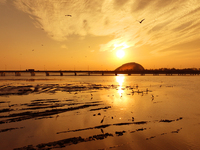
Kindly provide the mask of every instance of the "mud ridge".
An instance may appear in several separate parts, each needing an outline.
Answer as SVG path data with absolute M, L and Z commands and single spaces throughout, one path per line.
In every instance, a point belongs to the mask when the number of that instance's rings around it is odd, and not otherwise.
M 12 128 L 2 129 L 1 128 L 0 133 L 3 132 L 5 132 L 13 130 L 20 129 L 24 128 L 25 127 L 20 127 L 18 128 L 17 126 L 16 128 Z
M 0 118 L 14 117 L 18 117 L 19 118 L 14 118 L 0 121 L 0 124 L 8 123 L 13 122 L 21 121 L 34 118 L 47 116 L 52 115 L 53 115 L 65 112 L 70 111 L 81 109 L 87 108 L 93 106 L 97 106 L 100 104 L 91 104 L 89 105 L 83 105 L 75 107 L 71 107 L 66 109 L 56 109 L 48 110 L 41 112 L 34 112 L 30 111 L 19 113 L 11 114 L 7 116 L 0 116 Z
M 123 123 L 109 124 L 108 124 L 97 126 L 87 128 L 72 130 L 57 132 L 56 134 L 64 133 L 71 132 L 84 131 L 84 130 L 97 129 L 106 128 L 110 126 L 121 126 L 125 125 L 138 124 L 145 124 L 148 122 L 146 121 L 143 121 L 139 122 L 135 122 Z
M 42 143 L 35 146 L 31 145 L 25 146 L 21 148 L 16 148 L 13 150 L 32 150 L 41 149 L 45 150 L 55 148 L 61 148 L 75 144 L 77 144 L 83 142 L 87 142 L 97 140 L 102 140 L 106 138 L 111 136 L 112 138 L 113 134 L 107 133 L 104 134 L 100 134 L 91 136 L 87 138 L 82 138 L 81 136 L 77 137 L 74 137 L 70 138 L 57 141 L 46 143 Z

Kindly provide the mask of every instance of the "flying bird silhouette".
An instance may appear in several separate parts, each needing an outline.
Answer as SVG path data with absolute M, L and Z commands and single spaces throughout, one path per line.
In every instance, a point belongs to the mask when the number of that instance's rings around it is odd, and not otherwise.
M 140 20 L 142 21 L 137 21 L 140 23 L 142 23 L 145 19 Z
M 64 15 L 67 16 L 72 17 L 72 15 Z

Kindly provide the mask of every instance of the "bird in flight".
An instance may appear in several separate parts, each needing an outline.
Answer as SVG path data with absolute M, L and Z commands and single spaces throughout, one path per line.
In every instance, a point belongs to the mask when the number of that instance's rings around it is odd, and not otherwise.
M 67 16 L 72 17 L 72 15 L 64 15 Z
M 142 23 L 145 19 L 140 20 L 142 21 L 137 21 L 140 23 Z

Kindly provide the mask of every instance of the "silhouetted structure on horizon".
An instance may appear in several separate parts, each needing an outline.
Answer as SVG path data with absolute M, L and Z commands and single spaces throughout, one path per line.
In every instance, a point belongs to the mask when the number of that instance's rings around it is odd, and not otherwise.
M 116 69 L 114 70 L 117 71 L 144 71 L 144 67 L 143 66 L 139 64 L 134 62 L 132 62 L 124 64 Z
M 44 73 L 47 75 L 45 76 L 50 76 L 50 73 L 57 73 L 61 76 L 65 75 L 63 74 L 77 75 L 112 75 L 125 74 L 130 75 L 134 74 L 141 75 L 164 75 L 199 75 L 200 73 L 200 67 L 199 69 L 195 68 L 188 68 L 182 69 L 168 68 L 150 69 L 143 69 L 145 68 L 141 65 L 137 63 L 133 62 L 129 63 L 126 63 L 114 70 L 37 70 L 33 69 L 19 70 L 0 70 L 0 76 L 4 76 L 8 73 L 15 73 L 15 76 L 21 76 L 21 73 L 26 73 L 28 72 L 32 75 L 30 76 L 35 76 L 36 73 Z
M 115 75 L 122 74 L 133 75 L 131 74 L 140 75 L 199 75 L 200 73 L 200 69 L 188 68 L 184 69 L 153 69 L 135 70 L 126 70 L 120 71 L 114 70 L 115 71 L 102 70 L 36 70 L 32 71 L 24 70 L 0 70 L 0 76 L 4 76 L 8 73 L 15 73 L 15 76 L 21 76 L 21 73 L 26 73 L 28 72 L 32 75 L 30 76 L 35 76 L 37 72 L 38 73 L 44 73 L 47 75 L 45 76 L 50 76 L 51 73 L 57 73 L 61 76 L 65 75 L 63 74 L 77 75 Z

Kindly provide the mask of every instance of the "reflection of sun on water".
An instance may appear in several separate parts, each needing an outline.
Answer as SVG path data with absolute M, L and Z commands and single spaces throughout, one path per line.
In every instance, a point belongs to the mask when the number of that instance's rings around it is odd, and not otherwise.
M 118 92 L 121 98 L 123 92 L 124 92 L 122 89 L 122 87 L 124 80 L 125 77 L 122 75 L 118 76 L 116 76 L 116 80 L 119 84 L 119 87 Z
M 127 94 L 130 95 L 130 91 L 126 88 L 125 87 L 124 83 L 125 84 L 126 84 L 125 81 L 126 76 L 125 76 L 121 74 L 122 75 L 119 75 L 115 77 L 117 82 L 119 86 L 118 87 L 117 93 L 120 95 L 116 97 L 115 98 L 114 104 L 120 107 L 120 110 L 125 110 L 127 106 L 131 103 L 132 105 L 134 102 L 134 98 L 132 97 L 130 102 L 130 96 L 127 96 Z
M 126 76 L 122 75 L 119 75 L 114 78 L 116 78 L 116 82 L 117 82 L 119 86 L 118 85 L 117 95 L 119 96 L 115 96 L 113 105 L 114 103 L 114 108 L 116 108 L 116 112 L 115 113 L 120 116 L 119 117 L 120 120 L 126 118 L 127 114 L 127 110 L 128 112 L 131 104 L 132 106 L 134 102 L 134 100 L 132 97 L 130 102 L 130 96 L 127 96 L 127 93 L 129 93 L 128 89 L 126 88 L 125 87 L 126 82 L 125 81 Z

